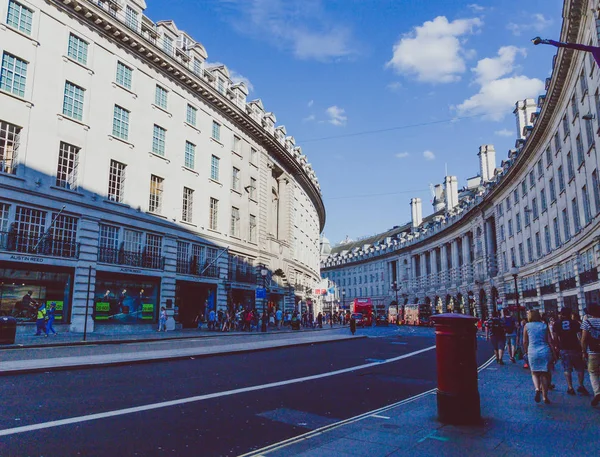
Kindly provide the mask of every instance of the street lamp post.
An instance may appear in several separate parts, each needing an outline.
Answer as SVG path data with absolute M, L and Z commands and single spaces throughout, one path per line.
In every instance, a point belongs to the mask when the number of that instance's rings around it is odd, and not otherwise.
M 517 322 L 520 322 L 520 310 L 519 297 L 518 284 L 517 280 L 519 271 L 514 262 L 513 261 L 512 267 L 509 273 L 513 276 L 515 288 L 516 310 L 516 318 Z
M 265 293 L 263 300 L 261 323 L 261 331 L 266 333 L 267 329 L 267 324 L 268 318 L 266 315 L 266 310 L 265 312 L 267 298 L 266 297 L 266 278 L 268 274 L 268 270 L 266 268 L 262 268 L 260 272 L 262 277 L 264 293 Z
M 392 290 L 395 291 L 396 300 L 396 304 L 399 305 L 398 297 L 398 293 L 402 286 L 398 285 L 397 281 L 393 281 L 392 286 Z

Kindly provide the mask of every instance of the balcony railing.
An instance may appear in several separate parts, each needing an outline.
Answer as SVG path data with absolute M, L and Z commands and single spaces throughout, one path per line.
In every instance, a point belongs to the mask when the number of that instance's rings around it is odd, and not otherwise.
M 177 273 L 193 275 L 211 278 L 218 278 L 219 276 L 218 267 L 214 264 L 209 265 L 207 262 L 203 264 L 193 259 L 187 261 L 183 260 L 177 260 Z
M 540 294 L 543 295 L 552 294 L 556 292 L 556 288 L 555 284 L 546 284 L 548 285 L 544 285 L 540 286 Z
M 229 281 L 238 282 L 243 283 L 256 284 L 257 280 L 256 275 L 251 271 L 246 271 L 238 269 L 233 269 L 229 271 Z
M 585 285 L 594 282 L 598 280 L 598 272 L 597 268 L 591 268 L 593 269 L 582 272 L 579 276 L 581 285 Z
M 575 277 L 571 277 L 573 278 L 569 278 L 559 281 L 559 286 L 561 291 L 572 289 L 576 287 L 576 281 Z
M 0 250 L 36 255 L 51 256 L 65 258 L 78 258 L 79 254 L 79 243 L 60 239 L 56 239 L 50 236 L 32 236 L 27 234 L 23 234 L 8 232 L 0 232 Z
M 538 296 L 537 295 L 537 290 L 535 289 L 530 289 L 528 290 L 523 290 L 522 293 L 524 298 L 529 298 Z
M 112 248 L 100 247 L 99 249 L 98 262 L 105 263 L 152 269 L 164 269 L 164 257 L 150 254 L 143 252 L 135 252 Z

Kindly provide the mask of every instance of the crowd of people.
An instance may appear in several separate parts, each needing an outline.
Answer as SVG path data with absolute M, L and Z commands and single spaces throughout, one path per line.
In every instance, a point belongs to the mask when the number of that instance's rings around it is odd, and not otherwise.
M 209 331 L 219 331 L 223 332 L 234 331 L 265 331 L 269 329 L 280 329 L 289 326 L 293 329 L 306 328 L 321 328 L 328 325 L 332 327 L 334 323 L 344 325 L 349 321 L 349 315 L 340 312 L 312 314 L 307 311 L 302 313 L 288 311 L 284 313 L 280 308 L 272 307 L 268 310 L 261 312 L 255 308 L 247 308 L 240 305 L 234 307 L 234 310 L 209 310 L 207 314 L 200 312 L 195 319 L 195 323 L 198 329 L 202 329 L 205 324 Z
M 524 361 L 523 367 L 530 370 L 535 391 L 534 402 L 551 403 L 548 393 L 556 387 L 552 382 L 552 375 L 556 364 L 561 362 L 567 385 L 567 395 L 590 395 L 584 384 L 585 378 L 584 374 L 587 368 L 593 393 L 592 406 L 600 405 L 600 305 L 591 305 L 584 310 L 585 315 L 581 321 L 579 314 L 568 308 L 563 308 L 557 317 L 542 314 L 537 310 L 528 310 L 526 319 L 519 321 L 506 309 L 502 316 L 496 310 L 487 321 L 479 324 L 481 329 L 485 329 L 486 339 L 490 341 L 498 364 L 504 365 L 504 353 L 508 353 L 508 359 L 515 364 L 518 358 Z M 577 390 L 573 383 L 573 370 L 577 375 Z

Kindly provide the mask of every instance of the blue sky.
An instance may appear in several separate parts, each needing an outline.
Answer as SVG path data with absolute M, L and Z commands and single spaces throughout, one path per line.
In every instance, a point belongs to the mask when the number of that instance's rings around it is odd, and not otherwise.
M 147 13 L 153 20 L 172 19 L 207 48 L 209 62 L 221 62 L 252 86 L 249 99 L 261 98 L 267 111 L 272 111 L 310 160 L 319 178 L 327 211 L 326 236 L 333 242 L 379 233 L 410 220 L 410 197 L 422 198 L 424 216 L 431 213 L 429 184 L 442 183 L 446 164 L 449 174 L 458 176 L 460 188 L 478 172 L 477 152 L 480 144 L 495 144 L 498 166 L 516 140 L 516 128 L 512 109 L 516 100 L 543 94 L 543 81 L 549 76 L 555 47 L 531 45 L 530 39 L 537 35 L 558 39 L 561 25 L 562 0 L 484 0 L 478 2 L 455 0 L 149 0 Z

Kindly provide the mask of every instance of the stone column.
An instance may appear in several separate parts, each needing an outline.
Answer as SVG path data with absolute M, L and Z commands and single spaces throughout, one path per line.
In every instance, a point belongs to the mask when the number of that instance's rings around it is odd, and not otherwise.
M 160 298 L 158 306 L 158 312 L 162 306 L 167 307 L 167 322 L 166 326 L 167 330 L 174 330 L 176 326 L 174 318 L 174 311 L 176 284 L 177 249 L 177 242 L 175 237 L 165 237 L 163 241 L 163 255 L 165 259 L 164 270 L 161 279 Z M 171 306 L 168 306 L 167 300 L 170 300 Z
M 453 285 L 458 285 L 461 281 L 460 274 L 458 242 L 455 238 L 451 243 L 451 250 L 452 262 L 453 276 L 452 281 Z
M 422 288 L 426 290 L 428 289 L 429 285 L 428 277 L 427 274 L 426 257 L 425 253 L 421 253 L 420 256 L 421 279 Z
M 470 256 L 470 239 L 469 234 L 465 234 L 462 238 L 462 242 L 463 264 L 462 268 L 463 274 L 463 283 L 467 283 L 472 280 L 472 260 Z
M 441 280 L 443 284 L 445 290 L 446 284 L 446 280 L 448 277 L 449 272 L 448 271 L 448 267 L 447 246 L 446 244 L 442 244 L 440 248 L 441 266 Z M 445 302 L 444 305 L 445 307 Z
M 437 253 L 436 249 L 434 249 L 430 251 L 430 264 L 431 268 L 432 286 L 437 286 L 438 282 L 439 282 L 437 266 Z
M 484 260 L 485 258 L 484 269 L 484 274 L 486 278 L 489 276 L 489 268 L 491 264 L 490 262 L 495 253 L 493 249 L 493 229 L 492 224 L 490 219 L 485 220 L 485 255 Z
M 99 223 L 97 219 L 82 217 L 79 221 L 79 228 L 78 232 L 80 245 L 79 252 L 79 256 L 75 270 L 72 302 L 70 332 L 77 333 L 84 332 L 85 324 L 86 306 L 88 315 L 87 322 L 87 332 L 94 332 L 94 322 L 92 318 L 95 290 L 96 272 L 96 268 L 98 256 L 99 234 Z M 89 301 L 88 298 L 88 289 L 89 291 Z
M 415 256 L 411 256 L 411 279 L 410 284 L 412 284 L 412 292 L 416 292 L 416 291 L 418 287 L 418 280 L 416 266 L 416 258 Z

